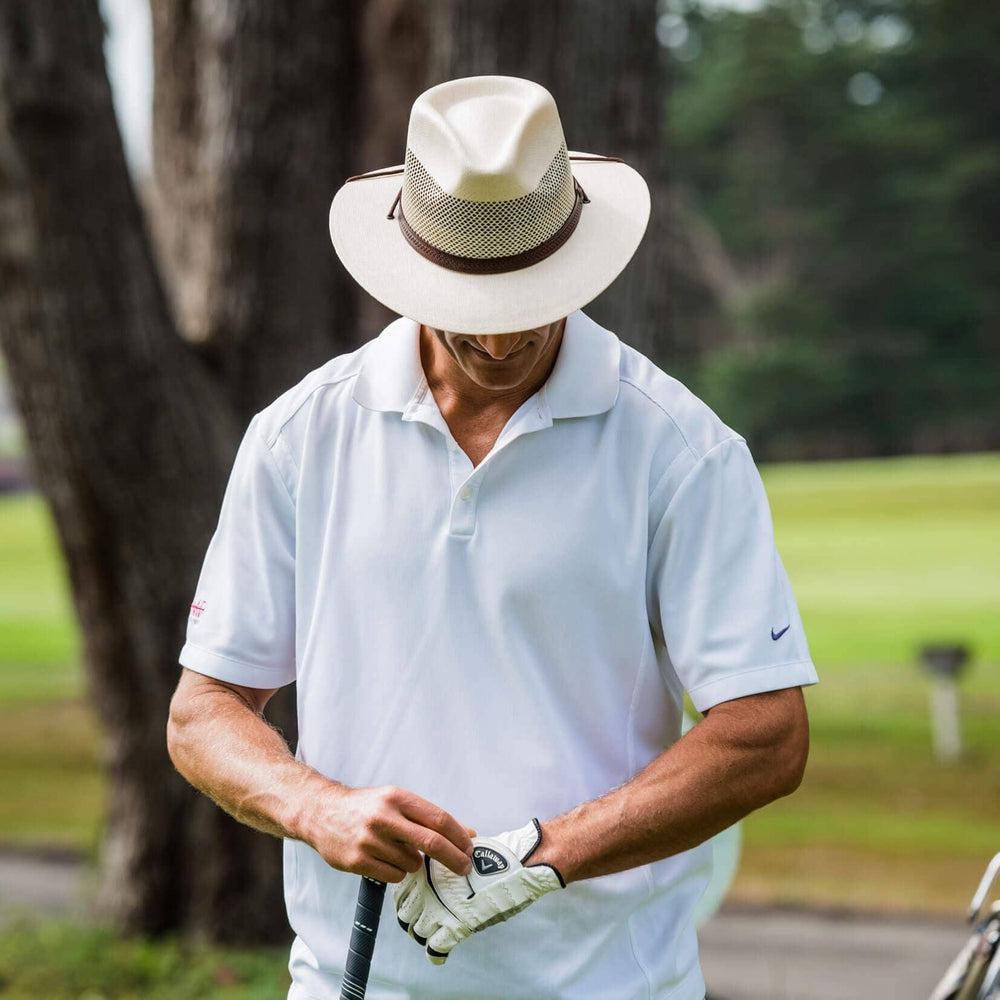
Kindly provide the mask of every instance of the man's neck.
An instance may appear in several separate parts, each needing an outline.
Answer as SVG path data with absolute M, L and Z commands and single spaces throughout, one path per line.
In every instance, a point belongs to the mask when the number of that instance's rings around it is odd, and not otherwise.
M 460 420 L 480 418 L 486 415 L 504 415 L 508 417 L 542 386 L 549 377 L 558 355 L 565 327 L 564 321 L 525 379 L 513 386 L 494 389 L 481 385 L 468 376 L 441 343 L 434 331 L 421 324 L 419 334 L 420 356 L 426 380 L 444 418 Z

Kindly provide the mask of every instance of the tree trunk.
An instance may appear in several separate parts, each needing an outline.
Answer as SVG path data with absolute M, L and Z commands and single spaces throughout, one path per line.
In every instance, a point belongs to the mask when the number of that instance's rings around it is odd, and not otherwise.
M 428 4 L 422 0 L 368 0 L 362 23 L 361 52 L 365 69 L 362 114 L 364 140 L 355 173 L 403 163 L 410 108 L 414 100 L 427 86 L 428 30 Z M 359 288 L 359 328 L 368 336 L 374 335 L 396 315 Z
M 357 51 L 358 3 L 306 0 L 284 5 L 262 0 L 153 0 L 154 60 L 154 181 L 152 195 L 154 226 L 181 331 L 217 375 L 217 386 L 242 423 L 317 365 L 357 346 L 356 292 L 330 245 L 327 221 L 331 197 L 357 162 L 361 141 L 357 120 L 362 68 Z M 283 922 L 280 857 L 275 842 L 262 842 L 253 853 L 245 849 L 243 834 L 215 809 L 199 823 L 200 888 L 193 923 L 214 938 L 253 936 L 258 928 L 233 926 L 232 913 L 256 912 L 262 932 Z M 295 745 L 295 690 L 289 687 L 274 697 L 267 713 Z M 250 894 L 267 905 L 244 906 Z
M 303 0 L 285 4 L 266 0 L 153 0 L 155 82 L 153 144 L 155 227 L 182 334 L 197 345 L 219 375 L 221 389 L 244 420 L 329 357 L 355 347 L 353 287 L 330 245 L 327 219 L 331 199 L 360 156 L 361 136 L 356 118 L 361 69 L 355 40 L 358 3 Z
M 166 754 L 164 730 L 189 603 L 239 436 L 248 416 L 316 365 L 353 345 L 353 294 L 335 262 L 326 227 L 327 206 L 356 154 L 347 123 L 355 113 L 356 70 L 349 4 L 237 2 L 159 4 L 156 8 L 158 71 L 156 144 L 160 165 L 160 253 L 189 345 L 177 334 L 125 164 L 103 62 L 103 28 L 95 0 L 0 0 L 0 336 L 43 492 L 53 510 L 80 619 L 90 692 L 102 725 L 110 797 L 100 896 L 104 910 L 127 930 L 154 933 L 188 928 L 219 941 L 285 938 L 279 843 L 238 825 L 178 778 Z M 287 696 L 282 727 L 290 728 Z
M 90 693 L 101 721 L 111 800 L 104 854 L 104 901 L 129 928 L 154 932 L 177 925 L 182 905 L 176 889 L 183 817 L 195 801 L 168 761 L 164 739 L 166 709 L 177 674 L 176 657 L 195 569 L 209 533 L 236 430 L 204 372 L 174 334 L 124 160 L 102 58 L 103 28 L 93 1 L 0 2 L 0 334 L 42 491 L 52 508 L 65 556 L 81 627 Z

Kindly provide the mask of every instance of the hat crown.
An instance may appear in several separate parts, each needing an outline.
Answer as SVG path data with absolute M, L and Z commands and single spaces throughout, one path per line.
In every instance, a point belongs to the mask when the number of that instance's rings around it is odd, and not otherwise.
M 407 139 L 407 158 L 417 159 L 444 194 L 467 201 L 485 202 L 515 199 L 534 192 L 565 142 L 557 107 L 550 92 L 533 81 L 504 76 L 479 76 L 444 82 L 419 95 L 411 110 Z
M 556 105 L 549 91 L 534 82 L 505 76 L 483 76 L 450 81 L 428 90 L 415 101 L 410 118 L 403 181 L 399 199 L 400 223 L 411 243 L 447 266 L 504 268 L 513 263 L 524 267 L 534 259 L 523 255 L 551 253 L 574 229 L 580 205 Z M 493 261 L 490 265 L 469 262 Z

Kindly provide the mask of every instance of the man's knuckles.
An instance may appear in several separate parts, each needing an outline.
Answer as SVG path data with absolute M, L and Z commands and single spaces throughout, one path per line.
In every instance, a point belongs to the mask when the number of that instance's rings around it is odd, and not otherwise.
M 420 848 L 424 853 L 433 857 L 439 857 L 443 854 L 447 856 L 450 845 L 448 841 L 441 835 L 430 830 L 426 830 L 420 837 L 421 841 Z M 457 853 L 457 849 L 452 849 Z
M 362 845 L 353 845 L 345 851 L 342 861 L 342 867 L 347 871 L 354 874 L 362 874 L 363 870 L 370 867 L 372 860 L 369 854 Z
M 362 817 L 359 826 L 361 832 L 369 835 L 379 833 L 384 826 L 386 817 L 381 810 L 381 807 L 377 807 Z
M 404 804 L 406 798 L 406 794 L 404 790 L 396 786 L 382 786 L 376 789 L 376 796 L 379 803 L 384 808 L 386 812 L 398 812 Z
M 416 851 L 411 854 L 409 853 L 405 856 L 404 865 L 404 870 L 409 874 L 413 874 L 420 870 L 423 864 L 422 859 Z
M 426 811 L 426 822 L 429 827 L 441 833 L 447 829 L 451 822 L 451 818 L 447 812 L 440 807 L 432 805 Z

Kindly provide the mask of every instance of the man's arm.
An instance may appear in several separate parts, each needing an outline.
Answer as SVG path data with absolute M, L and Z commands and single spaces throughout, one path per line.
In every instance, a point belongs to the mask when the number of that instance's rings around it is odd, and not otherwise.
M 802 778 L 808 753 L 808 720 L 801 688 L 795 687 L 722 702 L 707 711 L 706 717 L 626 784 L 559 817 L 542 823 L 542 843 L 531 856 L 531 863 L 554 864 L 567 882 L 604 875 L 643 865 L 692 848 L 762 806 L 797 789 Z
M 421 866 L 423 851 L 460 875 L 468 870 L 472 846 L 468 830 L 442 809 L 412 793 L 396 788 L 350 788 L 331 780 L 293 757 L 280 733 L 263 719 L 264 707 L 275 692 L 227 683 L 185 669 L 172 700 L 167 730 L 168 751 L 176 768 L 189 782 L 241 822 L 272 835 L 302 840 L 312 846 L 332 867 L 394 883 Z

